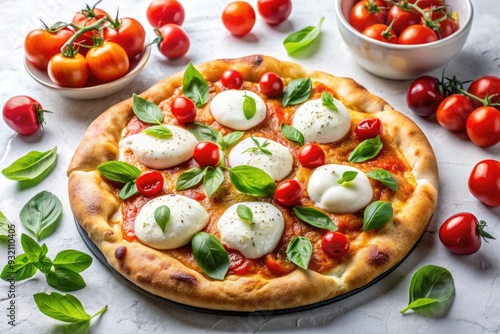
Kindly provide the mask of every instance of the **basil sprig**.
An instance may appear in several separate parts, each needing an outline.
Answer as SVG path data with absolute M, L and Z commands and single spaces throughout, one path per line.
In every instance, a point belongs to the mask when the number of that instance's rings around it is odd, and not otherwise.
M 121 183 L 125 183 L 121 190 L 119 194 L 120 198 L 124 200 L 129 198 L 138 193 L 138 190 L 136 184 L 136 180 L 141 174 L 140 170 L 136 167 L 121 161 L 108 161 L 97 166 L 97 170 L 106 178 L 112 181 Z
M 344 185 L 345 187 L 346 183 L 348 183 L 354 180 L 358 174 L 358 172 L 354 171 L 345 171 L 342 175 L 340 179 L 336 180 L 339 185 Z
M 68 294 L 63 295 L 53 291 L 51 294 L 39 293 L 33 295 L 36 304 L 39 310 L 44 314 L 56 320 L 69 323 L 65 328 L 65 333 L 86 333 L 90 325 L 91 319 L 103 313 L 107 310 L 107 305 L 93 315 L 88 314 L 81 303 L 75 296 Z
M 187 97 L 193 101 L 198 108 L 202 108 L 208 101 L 209 97 L 209 92 L 208 85 L 206 81 L 197 69 L 190 62 L 184 73 L 183 80 L 183 94 Z
M 249 207 L 241 204 L 237 206 L 237 210 L 236 211 L 239 218 L 246 222 L 252 222 L 253 218 L 253 213 Z
M 334 99 L 332 95 L 328 92 L 323 92 L 321 96 L 322 104 L 322 105 L 326 107 L 330 110 L 333 111 L 337 111 L 337 108 L 334 102 Z
M 249 165 L 241 165 L 230 169 L 229 174 L 230 180 L 234 187 L 240 192 L 255 196 L 272 196 L 276 189 L 276 185 L 271 177 L 267 173 L 260 169 Z
M 155 124 L 157 125 L 148 128 L 143 131 L 143 133 L 154 137 L 160 139 L 167 139 L 172 137 L 172 132 L 164 125 L 162 123 L 164 117 L 159 107 L 154 103 L 145 99 L 138 95 L 134 93 L 133 96 L 133 111 L 137 118 L 143 122 L 149 124 Z
M 293 211 L 298 218 L 303 221 L 313 226 L 326 229 L 330 231 L 336 231 L 338 228 L 330 218 L 323 212 L 314 208 L 310 207 L 301 207 L 295 206 L 297 207 L 293 207 Z
M 2 170 L 2 174 L 7 178 L 11 180 L 20 181 L 32 180 L 44 177 L 54 167 L 57 159 L 57 145 L 53 149 L 44 152 L 32 151 L 15 161 L 9 166 Z
M 384 185 L 391 190 L 396 191 L 398 190 L 398 184 L 396 180 L 392 174 L 388 171 L 384 169 L 376 169 L 365 173 L 368 177 L 379 181 Z
M 193 122 L 188 125 L 187 130 L 193 134 L 199 142 L 209 141 L 218 144 L 219 148 L 224 151 L 239 141 L 244 134 L 244 132 L 239 131 L 235 131 L 224 136 L 213 127 L 197 122 Z
M 307 270 L 309 262 L 312 255 L 312 245 L 309 239 L 301 236 L 297 236 L 292 239 L 288 245 L 286 252 L 287 256 L 290 261 L 303 269 Z
M 254 98 L 250 96 L 248 96 L 245 91 L 243 105 L 243 109 L 244 115 L 247 120 L 249 120 L 255 116 L 256 112 L 256 103 Z
M 218 280 L 223 280 L 229 268 L 229 256 L 219 240 L 214 236 L 205 232 L 198 232 L 193 238 L 191 242 L 194 257 L 197 263 L 203 271 L 208 276 Z
M 250 147 L 244 150 L 242 153 L 249 152 L 253 152 L 255 153 L 260 151 L 261 152 L 264 154 L 268 155 L 272 155 L 272 152 L 265 148 L 270 145 L 270 143 L 267 138 L 262 144 L 256 139 L 252 136 L 250 136 L 251 139 L 255 145 L 254 147 Z
M 52 234 L 56 228 L 62 214 L 62 205 L 57 196 L 47 191 L 42 191 L 30 199 L 22 208 L 20 214 L 20 219 L 23 225 L 35 235 L 38 240 L 40 240 Z
M 367 206 L 364 211 L 363 228 L 365 232 L 381 227 L 387 223 L 393 216 L 393 210 L 391 202 L 380 201 L 376 201 Z
M 284 137 L 293 142 L 301 146 L 304 145 L 305 140 L 303 134 L 297 129 L 291 126 L 289 126 L 282 122 L 281 127 L 281 131 Z
M 285 89 L 284 89 L 282 101 L 282 106 L 285 107 L 291 105 L 296 105 L 305 102 L 310 96 L 312 88 L 312 82 L 310 78 L 301 78 L 290 81 Z
M 376 137 L 365 140 L 358 145 L 351 153 L 348 158 L 348 162 L 363 162 L 375 158 L 379 154 L 383 147 L 383 144 L 380 138 L 380 134 Z
M 164 205 L 162 205 L 157 208 L 154 213 L 154 217 L 155 221 L 160 228 L 161 228 L 162 232 L 165 232 L 165 230 L 170 218 L 170 210 L 168 206 Z
M 323 22 L 324 18 L 323 16 L 316 27 L 312 26 L 308 26 L 287 36 L 283 42 L 284 46 L 287 51 L 288 55 L 291 55 L 303 49 L 313 42 L 320 34 L 321 30 L 321 26 Z
M 176 190 L 183 190 L 188 189 L 194 187 L 199 184 L 202 180 L 204 176 L 204 169 L 200 168 L 194 168 L 182 173 L 178 178 L 176 184 Z
M 402 314 L 411 309 L 415 312 L 424 316 L 435 317 L 444 316 L 447 312 L 453 301 L 455 294 L 455 290 L 453 278 L 450 272 L 445 268 L 433 265 L 426 265 L 416 271 L 412 277 L 409 288 L 409 304 L 399 312 Z

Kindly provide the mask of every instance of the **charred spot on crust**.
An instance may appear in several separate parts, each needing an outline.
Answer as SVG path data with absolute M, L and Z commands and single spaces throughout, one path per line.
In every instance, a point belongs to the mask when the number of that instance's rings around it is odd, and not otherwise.
M 381 266 L 379 265 L 384 265 L 389 259 L 389 255 L 386 253 L 376 248 L 370 252 L 369 263 L 372 265 Z
M 120 246 L 116 248 L 115 253 L 115 257 L 118 259 L 123 259 L 125 256 L 127 252 L 127 248 L 124 246 Z
M 192 284 L 195 284 L 197 281 L 195 277 L 191 275 L 187 274 L 172 274 L 171 277 L 173 279 L 184 282 Z
M 255 56 L 251 63 L 255 66 L 260 66 L 260 65 L 263 61 L 263 60 L 262 56 L 259 55 Z

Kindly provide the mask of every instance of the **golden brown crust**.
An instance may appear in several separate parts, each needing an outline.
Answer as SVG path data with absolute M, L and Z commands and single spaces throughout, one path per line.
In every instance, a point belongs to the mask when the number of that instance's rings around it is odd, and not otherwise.
M 286 82 L 296 78 L 309 76 L 314 81 L 321 82 L 337 93 L 349 107 L 376 115 L 383 122 L 386 135 L 390 136 L 411 166 L 416 188 L 407 203 L 394 203 L 395 213 L 393 220 L 378 230 L 360 234 L 358 242 L 368 242 L 354 257 L 325 275 L 308 270 L 297 269 L 285 276 L 274 278 L 229 275 L 222 281 L 213 280 L 159 251 L 150 248 L 138 242 L 123 241 L 114 222 L 121 203 L 115 192 L 101 177 L 96 168 L 100 163 L 118 158 L 118 144 L 123 129 L 133 115 L 131 98 L 107 110 L 90 125 L 71 162 L 68 170 L 70 203 L 75 217 L 104 255 L 111 266 L 132 282 L 152 293 L 184 304 L 211 309 L 241 311 L 274 310 L 307 305 L 347 293 L 368 283 L 400 262 L 408 253 L 425 231 L 437 201 L 438 178 L 437 165 L 432 149 L 421 130 L 408 118 L 396 111 L 382 99 L 373 95 L 350 78 L 340 78 L 318 71 L 309 71 L 294 63 L 280 61 L 266 56 L 256 55 L 238 59 L 226 59 L 207 62 L 196 67 L 208 81 L 217 82 L 224 70 L 231 68 L 241 71 L 244 80 L 257 82 L 262 74 L 269 71 L 277 72 Z M 146 91 L 141 96 L 158 104 L 172 95 L 177 88 L 182 86 L 182 73 L 177 73 L 156 84 Z

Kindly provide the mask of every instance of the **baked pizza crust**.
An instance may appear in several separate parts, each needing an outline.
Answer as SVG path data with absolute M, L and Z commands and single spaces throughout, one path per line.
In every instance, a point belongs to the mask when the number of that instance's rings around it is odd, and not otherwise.
M 336 77 L 323 72 L 307 70 L 295 63 L 281 61 L 267 56 L 255 55 L 237 59 L 225 59 L 206 62 L 196 67 L 207 81 L 216 82 L 225 69 L 235 69 L 242 73 L 244 80 L 257 82 L 262 74 L 269 71 L 275 72 L 282 77 L 285 83 L 296 78 L 309 77 L 328 86 L 349 106 L 373 114 L 382 121 L 385 131 L 399 148 L 411 167 L 416 183 L 416 188 L 407 203 L 393 203 L 395 210 L 394 219 L 379 230 L 359 234 L 366 235 L 367 244 L 352 258 L 326 275 L 298 268 L 286 276 L 274 278 L 229 275 L 222 281 L 214 280 L 185 266 L 180 262 L 159 251 L 137 242 L 125 242 L 110 223 L 120 208 L 121 202 L 111 187 L 96 170 L 97 165 L 107 161 L 118 159 L 118 144 L 123 130 L 133 115 L 131 98 L 113 106 L 103 113 L 90 125 L 77 149 L 68 169 L 70 202 L 75 218 L 106 258 L 110 265 L 134 284 L 156 295 L 181 303 L 197 307 L 219 310 L 241 311 L 276 310 L 304 306 L 342 295 L 365 285 L 393 267 L 405 257 L 426 230 L 436 204 L 438 188 L 438 172 L 437 163 L 431 147 L 425 136 L 415 123 L 402 114 L 396 111 L 382 99 L 372 94 L 352 79 Z M 178 87 L 182 87 L 183 73 L 179 72 L 161 81 L 140 95 L 144 98 L 157 104 L 171 96 Z

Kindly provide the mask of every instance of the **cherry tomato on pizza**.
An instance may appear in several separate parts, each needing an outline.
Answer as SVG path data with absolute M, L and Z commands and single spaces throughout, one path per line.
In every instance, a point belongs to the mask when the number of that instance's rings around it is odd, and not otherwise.
M 280 253 L 274 254 L 275 253 L 270 253 L 265 255 L 265 262 L 267 267 L 271 273 L 277 276 L 281 276 L 285 275 L 289 273 L 296 268 L 296 265 L 289 261 L 286 256 L 282 256 Z
M 444 221 L 439 230 L 439 238 L 441 242 L 450 252 L 461 255 L 469 255 L 475 253 L 480 249 L 482 241 L 481 239 L 487 240 L 488 239 L 496 239 L 484 230 L 487 224 L 483 221 L 479 221 L 473 214 L 466 212 L 462 212 L 453 215 Z
M 141 174 L 136 180 L 136 186 L 138 190 L 142 195 L 147 196 L 153 196 L 161 192 L 164 184 L 164 180 L 163 176 L 161 172 L 152 170 L 153 171 L 148 171 Z
M 152 27 L 157 28 L 169 23 L 174 24 L 181 26 L 184 21 L 185 17 L 185 11 L 182 5 L 179 1 L 175 0 L 153 0 L 149 5 L 146 12 L 148 21 Z
M 235 1 L 229 3 L 224 9 L 222 13 L 222 22 L 226 29 L 232 34 L 239 37 L 248 34 L 251 30 L 255 24 L 256 18 L 255 12 L 253 8 L 248 2 L 242 1 Z
M 216 143 L 210 142 L 199 142 L 194 148 L 193 153 L 193 157 L 200 167 L 206 167 L 210 166 L 213 167 L 217 166 L 220 160 L 220 152 L 219 148 Z
M 349 249 L 350 243 L 346 236 L 340 232 L 334 231 L 327 232 L 322 238 L 321 244 L 323 251 L 330 257 L 334 258 L 338 258 L 342 257 L 347 253 Z
M 374 24 L 369 26 L 362 31 L 362 34 L 376 40 L 380 41 L 394 44 L 398 44 L 398 38 L 394 30 L 389 28 L 387 25 L 379 23 L 381 24 Z
M 170 59 L 175 59 L 181 57 L 186 54 L 190 47 L 190 41 L 188 36 L 184 29 L 179 26 L 175 24 L 165 24 L 159 28 L 154 30 L 158 37 L 152 42 L 158 44 L 158 50 L 166 57 Z
M 282 95 L 283 91 L 283 82 L 280 76 L 273 72 L 266 72 L 260 77 L 259 81 L 259 85 L 260 91 L 268 97 L 278 97 Z
M 60 53 L 50 59 L 47 70 L 47 74 L 52 81 L 59 86 L 64 87 L 80 88 L 84 86 L 89 76 L 89 66 L 87 60 L 82 54 L 76 53 L 71 56 L 67 56 Z
M 436 41 L 439 39 L 436 33 L 430 28 L 426 26 L 418 24 L 416 24 L 408 27 L 401 32 L 399 36 L 399 44 L 408 45 L 424 44 Z
M 289 16 L 291 12 L 292 8 L 292 4 L 291 0 L 257 0 L 257 9 L 260 15 L 268 24 L 275 25 L 279 24 L 285 21 Z
M 188 123 L 192 123 L 196 117 L 197 113 L 197 108 L 193 101 L 183 96 L 180 96 L 173 99 L 170 105 L 171 111 L 172 113 L 179 123 L 185 124 Z
M 126 52 L 128 57 L 131 58 L 140 53 L 144 47 L 146 33 L 141 23 L 135 19 L 126 17 L 111 21 L 110 27 L 102 30 L 103 38 L 107 41 L 116 43 L 122 47 Z
M 75 34 L 69 28 L 63 28 L 53 32 L 49 32 L 48 29 L 36 29 L 29 32 L 24 41 L 24 49 L 27 60 L 36 67 L 41 70 L 46 70 L 50 59 L 55 55 L 61 52 L 62 46 Z
M 485 99 L 487 97 L 494 103 L 498 103 L 500 100 L 500 77 L 488 75 L 486 76 L 482 76 L 474 80 L 469 86 L 467 90 L 471 94 L 481 99 Z M 475 99 L 472 99 L 472 102 L 476 108 L 483 105 L 481 102 Z
M 304 167 L 309 168 L 315 168 L 325 164 L 326 158 L 325 152 L 323 150 L 319 145 L 312 143 L 305 145 L 301 147 L 298 153 L 298 160 Z
M 485 204 L 493 207 L 500 206 L 500 161 L 489 159 L 480 161 L 476 164 L 469 175 L 468 184 L 469 190 L 473 196 Z
M 457 132 L 465 130 L 467 118 L 474 109 L 472 103 L 469 98 L 463 95 L 459 94 L 454 94 L 445 98 L 439 105 L 436 112 L 436 118 L 439 124 L 448 130 Z
M 240 89 L 243 83 L 243 79 L 242 74 L 238 71 L 232 69 L 228 69 L 222 73 L 220 80 L 223 86 L 229 89 Z
M 466 125 L 466 130 L 470 140 L 475 144 L 482 147 L 489 147 L 497 144 L 500 140 L 500 110 L 490 106 L 482 106 L 472 111 L 467 120 Z
M 381 121 L 377 118 L 367 118 L 360 121 L 357 125 L 354 131 L 359 140 L 363 141 L 367 139 L 374 138 L 377 136 L 382 134 L 383 127 Z
M 31 97 L 21 95 L 19 96 L 15 96 L 8 99 L 3 106 L 2 111 L 2 115 L 5 122 L 10 128 L 22 135 L 31 135 L 37 132 L 43 127 L 44 121 L 43 113 L 48 111 L 43 109 L 40 103 Z
M 275 191 L 275 197 L 278 202 L 283 205 L 288 206 L 294 206 L 299 204 L 302 198 L 303 192 L 303 187 L 300 182 L 294 179 L 290 179 L 285 181 L 278 185 Z
M 383 7 L 379 6 L 376 1 L 372 0 L 362 0 L 355 4 L 351 10 L 349 18 L 349 23 L 357 30 L 361 32 L 369 26 L 374 24 L 381 23 L 385 23 L 387 12 Z
M 426 117 L 434 114 L 438 107 L 445 97 L 440 81 L 437 78 L 429 76 L 421 76 L 412 82 L 407 90 L 406 97 L 407 104 L 410 109 L 419 116 Z

